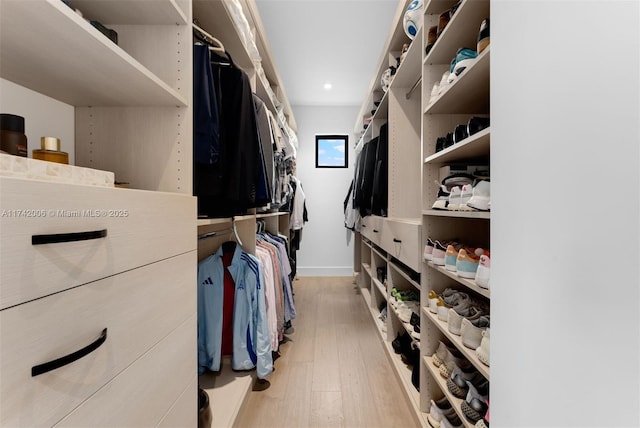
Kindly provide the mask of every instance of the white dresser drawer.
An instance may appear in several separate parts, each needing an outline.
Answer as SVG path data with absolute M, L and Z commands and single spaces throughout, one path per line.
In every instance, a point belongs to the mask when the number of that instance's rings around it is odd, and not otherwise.
M 0 426 L 51 426 L 85 400 L 196 312 L 196 250 L 188 253 L 72 289 L 0 311 L 0 419 Z M 32 376 L 32 368 L 78 351 L 96 340 L 105 327 L 107 331 L 106 341 L 91 353 L 69 364 L 37 376 Z M 195 328 L 189 350 L 191 369 L 195 370 Z M 157 370 L 158 378 L 165 378 L 169 373 Z
M 385 219 L 382 234 L 382 248 L 386 250 L 389 255 L 401 261 L 416 272 L 421 272 L 422 255 L 421 248 L 421 224 L 420 220 Z
M 197 363 L 194 350 L 197 349 L 197 321 L 195 313 L 193 316 L 97 392 L 61 421 L 55 427 L 153 427 L 158 425 L 166 415 L 167 411 L 181 396 L 188 384 L 193 384 L 193 388 L 173 410 L 176 414 L 174 418 L 184 414 L 188 417 L 173 427 L 197 427 L 198 406 L 196 377 Z
M 197 214 L 195 197 L 179 194 L 76 185 L 3 177 L 0 183 L 0 228 L 2 232 L 0 243 L 0 309 L 2 309 L 182 253 L 196 249 L 196 222 Z M 88 240 L 32 245 L 33 236 L 45 235 L 44 240 L 61 238 L 47 235 L 80 233 L 91 232 L 91 236 L 71 236 L 72 239 L 84 238 Z

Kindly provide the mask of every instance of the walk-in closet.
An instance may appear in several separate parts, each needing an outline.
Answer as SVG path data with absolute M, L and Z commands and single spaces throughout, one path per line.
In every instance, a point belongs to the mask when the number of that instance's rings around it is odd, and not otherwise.
M 542 2 L 507 0 L 0 0 L 0 427 L 368 428 L 373 427 L 462 428 L 640 427 L 640 3 L 627 0 Z

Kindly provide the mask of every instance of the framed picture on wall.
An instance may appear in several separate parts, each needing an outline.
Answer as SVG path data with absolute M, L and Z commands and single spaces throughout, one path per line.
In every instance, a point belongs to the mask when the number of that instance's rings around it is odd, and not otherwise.
M 348 135 L 333 135 L 323 134 L 321 135 L 316 135 L 316 168 L 348 168 Z

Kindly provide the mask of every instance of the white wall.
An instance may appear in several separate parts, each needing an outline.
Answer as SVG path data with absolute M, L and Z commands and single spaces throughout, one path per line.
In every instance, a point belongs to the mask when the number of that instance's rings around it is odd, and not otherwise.
M 355 158 L 354 147 L 353 124 L 358 112 L 358 107 L 293 106 L 293 110 L 298 127 L 299 148 L 297 155 L 297 173 L 305 191 L 307 208 L 309 213 L 309 221 L 304 227 L 301 248 L 297 255 L 298 264 L 297 271 L 299 276 L 351 276 L 353 271 L 353 243 L 347 244 L 344 222 L 343 203 L 353 176 Z M 345 134 L 349 136 L 349 168 L 315 168 L 315 134 Z
M 25 133 L 27 137 L 28 155 L 31 159 L 33 150 L 41 147 L 40 139 L 44 136 L 58 137 L 61 141 L 61 150 L 69 154 L 69 163 L 74 165 L 75 129 L 75 112 L 74 107 L 16 84 L 4 79 L 0 79 L 0 112 L 22 116 L 25 120 Z
M 640 9 L 638 1 L 494 1 L 491 7 L 492 210 L 491 367 L 491 427 L 640 427 L 640 82 Z

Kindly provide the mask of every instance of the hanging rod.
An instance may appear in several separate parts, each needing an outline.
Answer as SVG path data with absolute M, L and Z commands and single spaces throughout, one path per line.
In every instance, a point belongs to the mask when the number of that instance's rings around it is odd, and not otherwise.
M 197 20 L 194 19 L 194 22 L 192 23 L 193 29 L 200 33 L 203 36 L 208 39 L 212 42 L 217 44 L 219 46 L 217 47 L 212 47 L 213 50 L 222 52 L 226 52 L 224 46 L 221 41 L 210 34 L 196 24 Z
M 198 235 L 198 240 L 201 240 L 210 238 L 221 235 L 227 234 L 232 232 L 233 230 L 232 228 L 228 228 L 226 229 L 221 230 L 217 231 L 214 231 Z
M 420 76 L 409 91 L 406 95 L 405 94 L 406 99 L 410 99 L 413 93 L 418 86 L 422 81 L 422 76 Z

